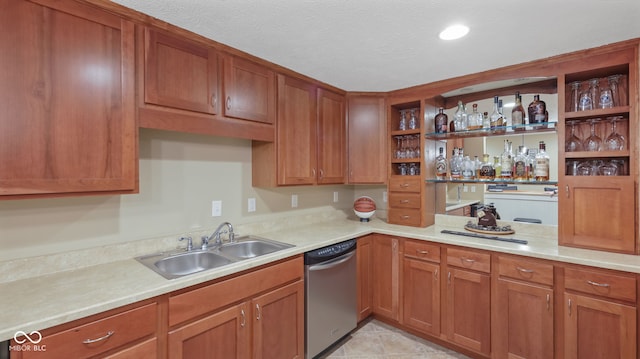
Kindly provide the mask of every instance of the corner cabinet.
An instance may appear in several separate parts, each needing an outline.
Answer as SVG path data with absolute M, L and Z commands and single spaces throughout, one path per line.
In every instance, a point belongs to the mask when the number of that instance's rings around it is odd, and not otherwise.
M 0 38 L 0 61 L 4 69 L 0 74 L 0 105 L 3 114 L 0 123 L 0 199 L 67 194 L 137 193 L 137 128 L 135 115 L 134 54 L 135 33 L 133 23 L 87 4 L 75 2 L 5 0 L 3 4 L 0 19 L 3 34 Z
M 630 48 L 583 59 L 570 67 L 572 71 L 561 75 L 559 83 L 560 137 L 565 139 L 565 145 L 559 148 L 560 167 L 559 174 L 559 244 L 569 246 L 633 254 L 637 254 L 639 249 L 637 242 L 638 231 L 637 218 L 638 142 L 638 45 Z M 593 101 L 592 109 L 584 109 L 581 96 L 590 91 L 590 87 L 612 90 L 613 104 L 606 108 L 598 108 L 599 100 Z M 589 152 L 589 148 L 572 148 L 571 138 L 577 138 L 583 141 L 598 137 L 600 145 Z M 610 142 L 613 132 L 623 137 L 623 143 L 619 146 Z M 599 97 L 605 96 L 602 90 Z

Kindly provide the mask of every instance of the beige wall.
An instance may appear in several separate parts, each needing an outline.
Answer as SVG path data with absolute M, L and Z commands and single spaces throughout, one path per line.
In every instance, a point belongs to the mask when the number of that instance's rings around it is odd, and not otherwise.
M 105 245 L 141 239 L 184 234 L 191 230 L 213 228 L 223 221 L 234 223 L 247 223 L 260 220 L 266 215 L 297 210 L 291 208 L 291 194 L 298 194 L 298 210 L 326 206 L 349 210 L 356 195 L 371 195 L 381 204 L 384 186 L 368 186 L 354 191 L 354 186 L 314 186 L 261 189 L 251 187 L 251 142 L 244 140 L 140 129 L 140 193 L 133 195 L 117 195 L 0 201 L 0 261 Z M 221 200 L 223 204 L 222 217 L 211 217 L 211 200 Z M 247 199 L 256 198 L 257 212 L 247 213 Z M 333 202 L 333 192 L 338 192 L 339 202 Z

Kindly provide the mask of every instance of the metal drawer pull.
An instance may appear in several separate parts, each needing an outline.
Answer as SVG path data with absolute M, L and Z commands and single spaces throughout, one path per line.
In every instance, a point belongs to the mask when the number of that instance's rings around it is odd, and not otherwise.
M 430 254 L 429 253 L 429 251 L 422 250 L 418 250 L 416 249 L 417 254 L 426 255 Z
M 568 185 L 565 186 L 566 198 L 570 198 L 570 190 Z
M 256 319 L 259 320 L 261 319 L 261 310 L 259 304 L 256 304 L 256 310 L 257 312 Z
M 246 318 L 244 309 L 241 309 L 241 324 L 240 322 L 241 327 L 244 327 L 246 323 Z
M 599 283 L 589 280 L 586 282 L 591 285 L 599 287 L 608 288 L 610 287 L 610 284 L 606 283 Z
M 400 218 L 404 219 L 408 219 L 411 217 L 408 215 L 404 215 Z
M 405 199 L 406 200 L 400 200 L 400 203 L 404 204 L 409 203 L 409 200 Z
M 401 189 L 402 188 L 406 188 L 409 187 L 409 184 L 407 183 L 402 183 L 404 184 L 400 184 Z
M 212 99 L 211 97 L 212 103 L 212 107 L 215 108 L 216 108 L 217 104 L 217 97 L 216 95 L 212 95 Z
M 84 344 L 90 344 L 102 341 L 107 339 L 112 336 L 115 332 L 113 331 L 109 331 L 105 336 L 95 339 L 87 339 L 82 342 Z
M 477 262 L 473 259 L 468 258 L 464 257 L 461 257 L 461 261 L 469 263 L 474 263 Z
M 518 266 L 516 266 L 517 270 L 523 273 L 534 273 L 534 270 L 533 270 L 522 268 Z
M 434 276 L 435 280 L 438 280 L 438 270 L 437 268 L 434 272 Z
M 568 315 L 571 316 L 571 311 L 572 303 L 570 298 L 568 301 Z
M 230 110 L 231 106 L 231 100 L 229 95 L 226 100 L 226 106 L 227 110 Z
M 448 272 L 447 279 L 448 286 L 449 285 L 451 284 L 451 272 Z

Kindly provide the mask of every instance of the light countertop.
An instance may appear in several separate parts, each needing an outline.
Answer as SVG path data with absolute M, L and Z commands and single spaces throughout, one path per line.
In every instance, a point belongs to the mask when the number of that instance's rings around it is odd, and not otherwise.
M 295 247 L 176 279 L 167 280 L 136 261 L 134 257 L 141 254 L 129 247 L 120 252 L 116 249 L 104 248 L 64 255 L 67 267 L 55 267 L 52 263 L 61 261 L 55 255 L 0 264 L 0 324 L 0 341 L 13 338 L 16 331 L 28 332 L 47 328 L 225 276 L 348 239 L 374 233 L 392 235 L 416 239 L 551 260 L 640 273 L 640 256 L 635 256 L 557 246 L 557 227 L 517 223 L 512 224 L 517 233 L 504 237 L 528 240 L 526 245 L 439 233 L 444 229 L 461 231 L 468 218 L 464 217 L 437 215 L 436 225 L 425 228 L 421 228 L 392 225 L 378 219 L 363 224 L 339 211 L 339 215 L 314 216 L 315 220 L 306 223 L 298 218 L 289 218 L 282 224 L 245 226 L 241 234 L 252 234 L 295 245 Z M 33 274 L 13 281 L 8 271 L 18 271 L 28 267 Z M 86 264 L 96 252 L 111 257 L 98 264 Z M 146 248 L 148 254 L 158 251 Z

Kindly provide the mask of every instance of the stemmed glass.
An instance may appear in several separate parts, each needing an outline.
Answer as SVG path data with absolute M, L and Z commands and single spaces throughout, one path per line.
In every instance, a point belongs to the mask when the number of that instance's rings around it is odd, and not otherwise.
M 570 123 L 569 121 L 570 127 L 570 136 L 566 142 L 565 150 L 568 152 L 582 151 L 583 149 L 582 142 L 579 137 L 578 138 L 575 134 L 575 121 L 571 121 Z
M 622 105 L 619 96 L 618 87 L 619 81 L 622 76 L 623 75 L 612 75 L 607 78 L 612 94 L 613 106 L 620 106 Z
M 590 123 L 590 136 L 586 139 L 585 140 L 583 144 L 584 150 L 589 151 L 600 151 L 602 146 L 602 139 L 598 136 L 596 135 L 595 130 L 595 126 L 596 120 L 591 120 Z
M 400 159 L 404 158 L 404 150 L 402 147 L 402 141 L 401 143 L 402 137 L 400 136 L 395 136 L 395 137 L 397 141 L 397 145 L 395 154 L 395 158 Z
M 612 151 L 623 150 L 625 145 L 626 140 L 622 135 L 617 133 L 616 128 L 616 123 L 623 117 L 619 116 L 616 116 L 611 118 L 612 127 L 612 131 L 610 135 L 605 139 L 605 149 Z

